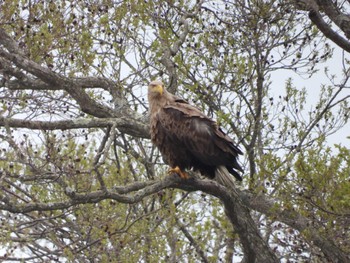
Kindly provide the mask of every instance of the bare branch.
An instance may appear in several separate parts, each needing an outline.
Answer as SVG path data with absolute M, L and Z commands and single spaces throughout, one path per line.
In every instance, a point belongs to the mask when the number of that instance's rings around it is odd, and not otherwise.
M 329 0 L 291 0 L 297 9 L 307 11 L 309 12 L 309 18 L 325 36 L 331 40 L 337 45 L 346 51 L 350 53 L 350 42 L 332 29 L 330 25 L 325 22 L 320 12 L 324 12 L 331 21 L 335 23 L 344 33 L 347 38 L 350 39 L 350 16 L 342 13 L 335 3 Z
M 340 47 L 346 51 L 350 53 L 350 42 L 345 39 L 338 34 L 334 31 L 331 28 L 323 19 L 319 12 L 315 11 L 310 11 L 309 13 L 309 17 L 311 20 L 325 36 L 331 40 Z
M 7 87 L 12 90 L 28 90 L 26 89 L 33 90 L 61 90 L 64 88 L 61 86 L 50 85 L 44 82 L 39 79 L 34 79 L 30 78 L 21 72 L 20 72 L 25 79 L 26 80 L 11 80 L 7 82 Z M 77 85 L 84 89 L 89 88 L 101 88 L 109 92 L 116 85 L 109 80 L 99 77 L 83 77 L 81 78 L 72 78 L 72 81 Z M 18 69 L 7 67 L 7 72 L 14 76 L 19 77 Z M 14 72 L 17 71 L 17 75 L 16 72 Z
M 344 33 L 347 38 L 350 39 L 350 16 L 342 12 L 341 11 L 339 7 L 337 7 L 336 3 L 330 0 L 317 0 L 317 4 L 319 5 L 321 11 L 325 13 Z
M 99 128 L 106 127 L 114 125 L 122 132 L 130 135 L 139 137 L 144 138 L 149 138 L 149 131 L 148 124 L 145 123 L 145 121 L 136 119 L 132 116 L 128 116 L 117 118 L 90 119 L 77 119 L 73 120 L 51 121 L 31 121 L 19 119 L 7 118 L 0 116 L 0 126 L 6 126 L 14 128 L 24 128 L 36 130 L 65 130 L 69 129 L 90 128 Z

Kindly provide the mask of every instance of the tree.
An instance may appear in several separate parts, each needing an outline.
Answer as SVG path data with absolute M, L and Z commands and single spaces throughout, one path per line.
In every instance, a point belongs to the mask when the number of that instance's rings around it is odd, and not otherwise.
M 344 56 L 342 72 L 335 76 L 331 69 L 319 70 L 332 56 L 334 50 L 327 40 L 328 36 L 306 12 L 295 1 L 142 1 L 34 1 L 10 1 L 4 0 L 0 9 L 1 129 L 0 182 L 1 260 L 35 262 L 52 261 L 85 262 L 154 262 L 158 261 L 249 262 L 347 262 L 349 251 L 350 150 L 343 145 L 328 145 L 327 138 L 348 123 L 350 94 L 346 93 L 349 76 L 349 62 Z M 168 89 L 190 101 L 219 122 L 240 145 L 245 154 L 241 161 L 246 171 L 242 185 L 232 190 L 192 173 L 192 179 L 183 180 L 174 175 L 169 176 L 159 154 L 149 141 L 146 94 L 146 85 L 153 78 L 160 78 L 167 83 Z M 309 106 L 308 99 L 312 93 L 311 88 L 302 88 L 290 77 L 277 92 L 273 75 L 286 73 L 312 78 L 321 73 L 329 77 L 329 82 L 323 84 L 316 104 Z M 345 4 L 331 5 L 340 12 L 346 12 Z M 326 10 L 323 5 L 318 14 Z

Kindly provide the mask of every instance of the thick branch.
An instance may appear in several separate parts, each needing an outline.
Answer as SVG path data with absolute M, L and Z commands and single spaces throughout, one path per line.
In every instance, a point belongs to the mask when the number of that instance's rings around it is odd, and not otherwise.
M 163 189 L 170 187 L 174 184 L 174 177 L 167 176 L 164 180 L 160 181 L 154 181 L 148 184 L 147 183 L 147 187 L 142 188 L 132 195 L 130 194 L 122 194 L 115 191 L 104 190 L 100 190 L 83 194 L 79 194 L 74 191 L 74 189 L 65 189 L 66 195 L 70 197 L 67 201 L 50 203 L 26 203 L 22 204 L 12 203 L 11 200 L 4 195 L 0 195 L 0 209 L 8 211 L 14 213 L 26 213 L 34 211 L 52 211 L 56 210 L 65 209 L 78 204 L 97 203 L 103 200 L 108 199 L 112 199 L 117 201 L 121 203 L 131 204 L 136 203 L 140 201 L 147 196 L 158 192 Z M 126 188 L 130 190 L 135 188 L 130 186 Z
M 44 82 L 39 79 L 32 79 L 25 76 L 25 80 L 11 80 L 7 82 L 7 87 L 12 90 L 28 90 L 26 89 L 35 90 L 62 90 L 63 87 L 59 86 L 50 85 Z M 103 78 L 95 77 L 85 77 L 83 78 L 72 78 L 72 80 L 75 84 L 84 89 L 87 88 L 101 88 L 108 91 L 114 87 L 115 85 L 108 80 Z M 6 69 L 8 73 L 14 76 L 19 77 L 19 73 L 14 71 L 17 69 L 12 68 Z M 20 73 L 24 76 L 23 72 Z
M 13 128 L 25 128 L 35 130 L 65 130 L 69 129 L 90 128 L 100 128 L 114 125 L 122 132 L 134 136 L 144 138 L 150 138 L 148 125 L 141 121 L 136 119 L 131 116 L 127 116 L 118 118 L 87 119 L 64 120 L 60 121 L 30 121 L 26 120 L 18 119 L 7 118 L 0 116 L 0 126 L 7 126 Z
M 319 8 L 342 30 L 347 38 L 350 39 L 350 16 L 346 14 L 341 12 L 340 8 L 333 2 L 335 1 L 327 0 L 317 0 L 317 4 L 321 7 Z
M 320 13 L 320 12 L 324 12 L 328 17 L 330 19 L 344 32 L 345 35 L 349 40 L 350 36 L 350 17 L 345 14 L 340 12 L 340 9 L 336 5 L 336 4 L 329 0 L 291 0 L 297 9 L 309 12 L 309 18 L 318 28 L 324 35 L 340 47 L 346 51 L 350 53 L 350 42 L 346 39 L 333 30 L 330 25 L 325 22 Z
M 331 28 L 323 19 L 319 12 L 313 10 L 309 12 L 309 16 L 310 20 L 314 23 L 323 34 L 344 50 L 350 53 L 350 42 L 346 40 L 346 39 L 342 37 L 334 31 Z

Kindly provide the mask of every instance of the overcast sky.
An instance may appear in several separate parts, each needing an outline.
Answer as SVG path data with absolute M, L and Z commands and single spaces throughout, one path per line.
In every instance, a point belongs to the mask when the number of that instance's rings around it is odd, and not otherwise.
M 277 97 L 281 94 L 281 88 L 282 86 L 284 91 L 285 84 L 287 79 L 291 77 L 293 79 L 293 83 L 295 87 L 301 88 L 305 87 L 307 91 L 307 103 L 311 106 L 304 109 L 306 110 L 310 109 L 312 105 L 315 106 L 319 98 L 320 93 L 322 85 L 329 85 L 333 86 L 331 82 L 327 77 L 324 72 L 325 67 L 328 67 L 329 73 L 337 76 L 336 83 L 341 83 L 344 78 L 343 70 L 343 65 L 342 61 L 344 56 L 348 59 L 350 59 L 350 55 L 343 51 L 339 48 L 335 46 L 333 57 L 325 63 L 319 64 L 316 68 L 320 70 L 314 75 L 310 78 L 301 77 L 297 74 L 290 71 L 285 71 L 283 75 L 283 71 L 279 70 L 273 73 L 271 78 L 272 84 L 272 89 L 273 95 Z M 350 135 L 350 121 L 346 125 L 337 132 L 328 137 L 328 141 L 330 145 L 337 144 L 341 143 L 341 144 L 350 148 L 350 139 L 345 138 Z M 347 89 L 343 89 L 339 95 L 339 99 L 346 96 L 350 96 L 350 82 Z

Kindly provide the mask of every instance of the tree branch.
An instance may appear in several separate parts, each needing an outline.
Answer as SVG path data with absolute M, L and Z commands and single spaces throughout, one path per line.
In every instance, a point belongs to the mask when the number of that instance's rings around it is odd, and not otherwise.
M 341 11 L 333 1 L 327 0 L 317 0 L 317 3 L 322 11 L 342 30 L 347 38 L 350 39 L 350 16 L 342 12 Z
M 313 10 L 309 12 L 309 16 L 310 20 L 314 23 L 323 34 L 344 50 L 350 53 L 350 42 L 345 39 L 338 34 L 334 31 L 331 28 L 323 19 L 319 12 Z
M 292 0 L 292 2 L 297 9 L 309 12 L 309 18 L 317 27 L 323 34 L 337 45 L 346 51 L 350 53 L 350 42 L 346 39 L 333 30 L 332 30 L 331 26 L 327 24 L 321 16 L 320 12 L 324 12 L 327 16 L 333 22 L 344 32 L 345 35 L 349 40 L 350 36 L 350 16 L 340 12 L 340 8 L 337 8 L 336 4 L 329 0 Z
M 176 93 L 176 90 L 178 86 L 178 75 L 176 72 L 176 64 L 172 59 L 172 57 L 176 56 L 180 49 L 182 44 L 185 42 L 187 37 L 189 33 L 189 22 L 186 20 L 194 16 L 193 14 L 184 14 L 180 19 L 180 23 L 178 24 L 182 26 L 181 28 L 183 29 L 181 33 L 178 37 L 177 41 L 174 42 L 172 46 L 168 46 L 166 42 L 159 37 L 162 42 L 165 42 L 164 45 L 164 49 L 163 54 L 160 60 L 160 62 L 164 65 L 166 69 L 169 74 L 169 79 L 168 90 L 173 93 Z M 198 3 L 195 13 L 199 12 L 202 2 Z
M 30 78 L 20 71 L 22 78 L 25 77 L 25 80 L 11 80 L 7 82 L 7 87 L 11 90 L 28 90 L 26 89 L 33 90 L 62 90 L 64 87 L 58 86 L 50 85 L 44 82 L 39 79 L 34 79 Z M 72 81 L 77 85 L 84 89 L 89 88 L 101 88 L 107 91 L 111 90 L 115 85 L 110 81 L 104 78 L 98 77 L 83 77 L 81 78 L 72 78 Z M 6 69 L 8 73 L 19 78 L 19 74 L 18 69 L 8 67 Z M 17 72 L 14 71 L 17 70 Z
M 65 130 L 69 129 L 92 128 L 100 128 L 114 125 L 122 132 L 134 136 L 142 138 L 150 138 L 148 125 L 143 120 L 139 120 L 132 116 L 126 116 L 118 118 L 87 119 L 64 120 L 58 121 L 31 121 L 19 119 L 7 118 L 0 116 L 0 126 L 7 126 L 13 128 L 24 128 L 36 130 Z

